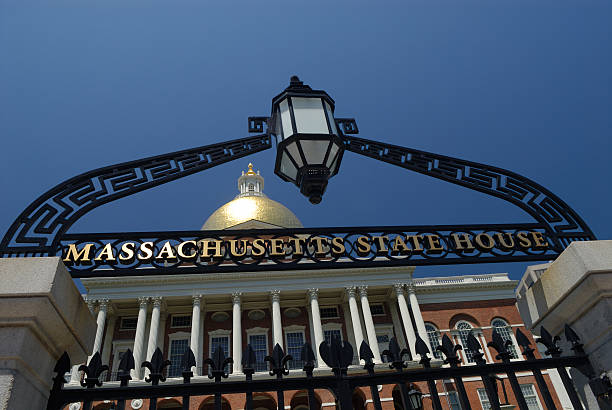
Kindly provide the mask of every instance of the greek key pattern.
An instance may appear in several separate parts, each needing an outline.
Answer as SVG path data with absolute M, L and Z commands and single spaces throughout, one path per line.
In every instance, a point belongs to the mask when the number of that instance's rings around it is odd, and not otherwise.
M 41 256 L 54 254 L 63 235 L 81 216 L 101 205 L 133 194 L 266 149 L 271 148 L 270 137 L 266 135 L 257 135 L 201 147 L 184 150 L 105 167 L 84 173 L 61 183 L 42 195 L 25 209 L 13 223 L 0 244 L 0 257 L 18 256 Z
M 483 164 L 365 139 L 352 136 L 344 136 L 346 150 L 455 184 L 459 185 L 503 199 L 521 208 L 541 224 L 545 226 L 550 239 L 563 249 L 573 241 L 596 240 L 595 235 L 579 215 L 562 200 L 538 183 L 508 170 Z

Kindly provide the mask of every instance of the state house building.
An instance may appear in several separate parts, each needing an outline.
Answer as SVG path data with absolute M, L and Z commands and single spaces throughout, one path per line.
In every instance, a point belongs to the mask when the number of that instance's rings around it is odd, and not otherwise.
M 465 347 L 468 331 L 473 331 L 481 343 L 488 363 L 497 361 L 494 350 L 485 347 L 495 327 L 505 340 L 512 340 L 511 350 L 515 360 L 524 360 L 513 333 L 524 326 L 515 304 L 516 281 L 510 280 L 505 273 L 443 277 L 415 278 L 413 267 L 356 268 L 280 271 L 99 278 L 81 279 L 87 291 L 86 299 L 98 324 L 93 350 L 101 353 L 103 363 L 109 363 L 108 384 L 116 380 L 120 358 L 127 349 L 132 349 L 137 367 L 131 375 L 136 384 L 146 376 L 145 370 L 138 366 L 159 347 L 172 363 L 167 372 L 168 379 L 181 377 L 180 360 L 186 348 L 191 347 L 197 360 L 196 378 L 207 378 L 208 370 L 203 361 L 219 346 L 234 359 L 229 378 L 242 376 L 241 356 L 246 344 L 252 345 L 257 357 L 255 377 L 268 377 L 268 363 L 263 360 L 277 343 L 295 359 L 288 363 L 291 370 L 301 375 L 300 351 L 305 342 L 311 343 L 318 357 L 318 346 L 336 336 L 358 347 L 363 340 L 369 343 L 378 366 L 387 366 L 383 353 L 392 337 L 396 337 L 401 347 L 409 347 L 413 358 L 418 358 L 414 351 L 415 334 L 419 334 L 433 349 L 436 359 L 444 359 L 435 349 L 444 333 Z M 264 178 L 250 167 L 238 179 L 239 194 L 212 214 L 202 226 L 202 230 L 223 230 L 260 228 L 302 228 L 299 220 L 288 208 L 264 195 Z M 530 409 L 542 409 L 543 401 L 530 372 L 516 374 Z M 464 378 L 472 409 L 490 409 L 481 378 Z M 461 409 L 452 380 L 436 381 L 444 409 Z M 384 409 L 402 408 L 397 386 L 385 385 L 379 391 Z M 306 391 L 285 392 L 285 408 L 308 409 Z M 373 409 L 369 389 L 357 389 L 352 397 L 355 409 Z M 276 393 L 254 395 L 254 409 L 277 409 Z M 223 395 L 223 409 L 245 409 L 245 394 Z M 500 398 L 511 405 L 516 403 L 505 374 L 497 383 Z M 565 399 L 550 374 L 545 371 L 545 377 L 558 408 L 564 408 Z M 316 397 L 322 409 L 337 408 L 332 393 L 316 389 Z M 213 409 L 213 396 L 191 398 L 191 409 Z M 181 397 L 159 399 L 157 408 L 181 408 Z M 423 408 L 432 408 L 426 383 L 415 383 L 414 388 L 423 391 Z M 126 402 L 126 408 L 148 409 L 148 400 L 137 399 Z M 474 362 L 470 352 L 464 349 L 460 353 L 464 366 Z M 332 373 L 319 357 L 315 374 Z M 74 366 L 70 383 L 77 383 L 82 376 Z M 113 403 L 97 402 L 93 409 L 110 409 Z M 351 371 L 363 371 L 356 356 Z M 79 402 L 67 406 L 72 410 L 80 408 Z

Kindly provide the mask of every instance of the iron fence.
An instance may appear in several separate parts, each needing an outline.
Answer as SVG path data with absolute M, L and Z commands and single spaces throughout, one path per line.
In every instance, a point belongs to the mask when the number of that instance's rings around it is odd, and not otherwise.
M 90 410 L 94 401 L 112 401 L 115 409 L 125 409 L 126 399 L 149 399 L 149 409 L 156 409 L 158 398 L 182 397 L 182 409 L 189 409 L 191 396 L 214 395 L 214 409 L 221 409 L 223 394 L 245 393 L 245 409 L 253 410 L 253 394 L 259 392 L 276 392 L 278 409 L 285 410 L 284 392 L 291 390 L 307 390 L 309 409 L 320 409 L 321 404 L 315 399 L 315 389 L 327 389 L 335 397 L 337 406 L 343 410 L 353 408 L 353 391 L 360 387 L 369 388 L 374 409 L 382 410 L 378 385 L 398 385 L 400 403 L 404 409 L 418 409 L 423 394 L 409 387 L 412 382 L 426 382 L 432 406 L 435 410 L 443 409 L 435 382 L 453 380 L 456 388 L 456 398 L 462 409 L 472 409 L 464 383 L 464 378 L 476 376 L 481 379 L 491 408 L 497 410 L 508 401 L 505 387 L 502 383 L 503 395 L 499 394 L 496 381 L 502 374 L 508 380 L 519 410 L 528 410 L 529 406 L 517 377 L 517 372 L 531 372 L 547 410 L 557 409 L 541 370 L 556 368 L 574 408 L 580 410 L 583 406 L 566 369 L 570 367 L 577 369 L 588 378 L 592 391 L 602 399 L 612 394 L 609 381 L 598 377 L 591 364 L 576 333 L 567 325 L 564 334 L 573 351 L 571 355 L 561 356 L 562 350 L 558 345 L 559 337 L 554 338 L 542 327 L 538 341 L 544 345 L 549 358 L 536 358 L 531 342 L 520 329 L 516 329 L 516 339 L 526 360 L 511 360 L 510 340 L 506 340 L 494 329 L 489 346 L 496 350 L 499 362 L 486 363 L 482 346 L 471 331 L 468 336 L 466 346 L 457 345 L 445 334 L 436 350 L 443 353 L 444 361 L 433 359 L 426 343 L 417 335 L 415 350 L 420 360 L 409 367 L 405 359 L 411 357 L 407 349 L 401 349 L 395 337 L 390 340 L 389 348 L 382 353 L 388 363 L 375 365 L 373 352 L 365 341 L 360 345 L 358 358 L 364 363 L 359 366 L 351 366 L 355 358 L 352 344 L 335 338 L 319 346 L 320 357 L 332 371 L 324 375 L 314 373 L 316 357 L 310 343 L 303 344 L 299 361 L 284 352 L 280 345 L 275 346 L 271 355 L 266 357 L 271 378 L 254 378 L 256 358 L 252 347 L 248 344 L 242 356 L 243 376 L 234 376 L 228 380 L 228 367 L 233 361 L 220 347 L 205 362 L 211 381 L 193 381 L 192 368 L 197 365 L 193 353 L 188 347 L 180 363 L 182 380 L 167 381 L 164 375 L 170 363 L 158 348 L 150 359 L 140 365 L 150 371 L 145 380 L 149 385 L 130 383 L 130 373 L 135 367 L 132 352 L 128 350 L 122 357 L 117 375 L 120 383 L 102 383 L 109 366 L 102 365 L 99 352 L 95 353 L 87 365 L 80 366 L 79 371 L 85 372 L 80 386 L 67 385 L 64 376 L 71 366 L 69 357 L 65 352 L 54 367 L 56 374 L 46 410 L 58 410 L 69 403 L 82 402 L 84 410 Z M 457 353 L 463 349 L 471 352 L 476 364 L 463 366 Z M 288 377 L 291 363 L 302 363 L 302 370 L 294 370 L 296 377 Z

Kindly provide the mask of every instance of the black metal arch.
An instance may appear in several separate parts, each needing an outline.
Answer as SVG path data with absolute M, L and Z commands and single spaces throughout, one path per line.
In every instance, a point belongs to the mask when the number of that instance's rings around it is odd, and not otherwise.
M 81 217 L 98 206 L 133 194 L 272 147 L 270 134 L 265 133 L 258 135 L 113 165 L 83 173 L 59 184 L 42 195 L 25 209 L 13 223 L 0 243 L 0 257 L 56 255 L 60 241 L 69 228 Z M 521 208 L 539 222 L 557 249 L 562 249 L 572 241 L 595 239 L 595 235 L 578 214 L 563 201 L 544 187 L 529 179 L 510 171 L 488 165 L 355 137 L 351 135 L 359 132 L 354 119 L 337 119 L 338 126 L 345 132 L 342 136 L 346 150 L 503 199 Z M 250 117 L 249 122 L 249 132 L 263 132 L 267 117 Z

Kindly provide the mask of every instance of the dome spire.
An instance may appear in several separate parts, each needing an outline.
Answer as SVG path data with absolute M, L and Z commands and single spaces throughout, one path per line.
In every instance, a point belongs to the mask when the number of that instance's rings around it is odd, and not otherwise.
M 237 197 L 252 196 L 265 196 L 263 193 L 264 182 L 264 178 L 260 175 L 259 171 L 255 172 L 253 169 L 253 164 L 249 162 L 247 172 L 242 171 L 242 175 L 238 179 L 238 187 L 239 193 Z

